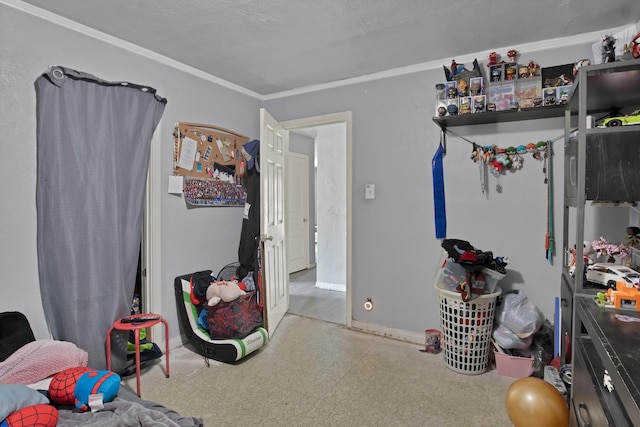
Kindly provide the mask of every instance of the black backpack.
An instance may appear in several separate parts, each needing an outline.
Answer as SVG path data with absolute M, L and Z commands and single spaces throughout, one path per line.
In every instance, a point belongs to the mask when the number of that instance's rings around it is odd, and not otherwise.
M 2 362 L 21 347 L 35 340 L 34 334 L 25 315 L 19 312 L 4 312 L 0 314 L 0 362 Z

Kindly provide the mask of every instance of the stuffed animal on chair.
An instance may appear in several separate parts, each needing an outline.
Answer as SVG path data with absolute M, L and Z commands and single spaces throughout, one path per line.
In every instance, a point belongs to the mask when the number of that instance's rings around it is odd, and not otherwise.
M 246 292 L 240 288 L 237 281 L 213 281 L 207 289 L 206 294 L 207 304 L 210 306 L 215 306 L 221 301 L 230 302 L 236 299 L 240 296 L 246 294 Z

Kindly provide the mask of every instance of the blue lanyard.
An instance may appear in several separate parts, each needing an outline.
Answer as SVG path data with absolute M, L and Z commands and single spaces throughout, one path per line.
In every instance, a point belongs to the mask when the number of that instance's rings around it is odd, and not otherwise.
M 434 207 L 435 233 L 437 239 L 446 238 L 446 211 L 444 182 L 443 159 L 445 152 L 442 141 L 442 136 L 437 150 L 432 160 L 433 187 Z

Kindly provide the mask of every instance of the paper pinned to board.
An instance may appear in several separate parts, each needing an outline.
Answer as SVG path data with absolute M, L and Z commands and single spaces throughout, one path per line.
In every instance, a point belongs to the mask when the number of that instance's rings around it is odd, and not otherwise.
M 192 139 L 188 137 L 184 137 L 182 143 L 179 160 L 178 163 L 178 167 L 191 171 L 193 167 L 193 165 L 197 150 L 197 141 Z
M 227 146 L 220 138 L 217 138 L 216 141 L 218 147 L 221 154 L 222 154 L 224 162 L 228 162 L 231 158 L 229 154 L 228 144 Z

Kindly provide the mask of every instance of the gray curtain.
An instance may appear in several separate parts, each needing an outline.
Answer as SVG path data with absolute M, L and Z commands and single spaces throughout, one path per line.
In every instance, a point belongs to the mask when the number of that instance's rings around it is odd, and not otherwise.
M 95 369 L 106 369 L 106 334 L 115 319 L 129 314 L 134 290 L 141 239 L 145 187 L 151 139 L 165 108 L 166 100 L 156 95 L 155 89 L 126 82 L 107 82 L 89 74 L 62 67 L 53 67 L 36 80 L 37 108 L 37 242 L 39 279 L 46 320 L 54 339 L 72 342 L 89 353 L 89 366 Z M 118 359 L 114 359 L 112 370 L 117 370 Z M 125 360 L 120 353 L 120 365 Z M 126 334 L 121 336 L 126 344 Z

